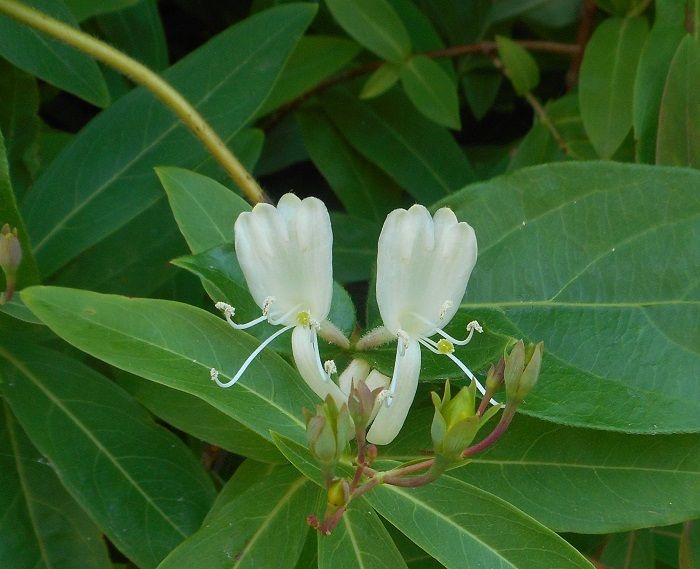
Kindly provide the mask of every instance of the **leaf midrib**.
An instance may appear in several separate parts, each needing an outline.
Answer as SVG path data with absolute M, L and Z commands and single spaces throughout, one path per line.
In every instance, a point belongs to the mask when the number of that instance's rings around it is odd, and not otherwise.
M 2 348 L 0 348 L 0 355 L 31 381 L 46 397 L 76 425 L 95 446 L 113 465 L 124 478 L 132 486 L 142 495 L 146 503 L 150 505 L 166 522 L 184 538 L 188 536 L 188 533 L 179 528 L 161 508 L 151 498 L 148 494 L 130 474 L 127 470 L 124 469 L 116 457 L 111 454 L 98 438 L 94 436 L 88 427 L 64 405 L 62 401 L 58 398 L 46 387 L 42 383 L 25 365 L 11 354 Z

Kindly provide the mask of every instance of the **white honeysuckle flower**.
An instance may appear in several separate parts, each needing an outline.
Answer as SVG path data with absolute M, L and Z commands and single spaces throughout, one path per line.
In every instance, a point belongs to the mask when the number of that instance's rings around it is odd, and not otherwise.
M 415 205 L 408 210 L 398 209 L 389 214 L 381 231 L 378 247 L 376 290 L 377 300 L 384 327 L 373 331 L 357 345 L 362 349 L 394 338 L 398 339 L 396 358 L 390 386 L 385 400 L 366 438 L 374 444 L 386 444 L 392 441 L 401 429 L 416 392 L 421 363 L 420 344 L 435 353 L 446 355 L 472 380 L 483 394 L 484 389 L 469 369 L 454 354 L 454 345 L 467 345 L 475 331 L 483 331 L 475 320 L 467 325 L 468 335 L 464 340 L 457 340 L 442 330 L 456 313 L 465 294 L 468 281 L 477 258 L 477 243 L 473 228 L 465 222 L 459 222 L 451 208 L 440 208 L 432 218 L 426 207 Z M 442 336 L 437 342 L 430 337 L 436 335 Z
M 261 343 L 229 381 L 220 382 L 218 370 L 211 369 L 212 380 L 222 387 L 228 387 L 236 383 L 258 354 L 277 337 L 293 328 L 292 346 L 295 362 L 301 375 L 318 396 L 324 399 L 329 393 L 340 404 L 344 395 L 330 377 L 335 367 L 331 362 L 322 365 L 319 354 L 317 334 L 346 348 L 348 341 L 338 329 L 326 319 L 330 311 L 333 291 L 332 262 L 332 230 L 328 212 L 322 201 L 312 197 L 302 200 L 288 192 L 279 201 L 277 207 L 264 203 L 257 204 L 251 211 L 241 213 L 235 223 L 235 246 L 237 257 L 252 296 L 262 311 L 261 316 L 246 324 L 238 324 L 233 321 L 235 310 L 230 305 L 220 302 L 216 304 L 232 327 L 241 330 L 265 321 L 283 327 Z

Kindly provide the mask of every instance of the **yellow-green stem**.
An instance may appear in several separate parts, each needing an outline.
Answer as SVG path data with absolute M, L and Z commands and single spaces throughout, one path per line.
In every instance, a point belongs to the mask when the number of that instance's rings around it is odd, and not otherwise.
M 4 13 L 20 22 L 49 35 L 83 52 L 128 76 L 136 83 L 145 87 L 173 111 L 202 142 L 207 149 L 225 170 L 250 202 L 257 203 L 264 200 L 264 193 L 256 181 L 227 147 L 225 143 L 192 105 L 175 89 L 161 77 L 144 65 L 104 42 L 78 29 L 14 0 L 0 0 L 0 12 Z

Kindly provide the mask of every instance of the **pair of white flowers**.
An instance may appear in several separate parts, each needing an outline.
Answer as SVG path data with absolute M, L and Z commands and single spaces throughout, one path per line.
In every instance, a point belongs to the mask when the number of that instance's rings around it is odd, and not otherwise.
M 335 383 L 331 376 L 336 370 L 333 361 L 321 363 L 317 336 L 347 349 L 349 341 L 327 318 L 330 311 L 333 287 L 332 264 L 332 231 L 329 214 L 323 202 L 313 197 L 302 200 L 292 194 L 285 194 L 276 207 L 269 204 L 257 204 L 252 211 L 240 214 L 235 224 L 235 249 L 251 294 L 263 311 L 260 317 L 246 324 L 233 322 L 234 308 L 224 303 L 217 303 L 230 325 L 237 329 L 245 329 L 263 321 L 283 326 L 259 346 L 228 382 L 220 381 L 218 372 L 212 368 L 212 379 L 223 388 L 233 385 L 263 348 L 286 331 L 292 330 L 292 350 L 297 369 L 310 388 L 323 400 L 330 394 L 339 406 L 346 403 L 353 384 L 365 380 L 370 389 L 383 388 L 367 440 L 375 444 L 387 444 L 393 440 L 403 425 L 416 392 L 421 366 L 421 346 L 452 359 L 468 377 L 476 381 L 472 373 L 454 354 L 454 345 L 465 345 L 480 328 L 477 322 L 469 322 L 467 339 L 457 340 L 442 330 L 456 314 L 478 255 L 474 230 L 466 222 L 459 222 L 450 208 L 440 208 L 432 218 L 425 207 L 416 204 L 407 210 L 397 209 L 388 215 L 379 238 L 376 287 L 377 302 L 384 325 L 363 337 L 356 346 L 359 351 L 397 339 L 396 357 L 391 380 L 361 360 L 354 360 Z M 438 342 L 430 337 L 440 335 Z

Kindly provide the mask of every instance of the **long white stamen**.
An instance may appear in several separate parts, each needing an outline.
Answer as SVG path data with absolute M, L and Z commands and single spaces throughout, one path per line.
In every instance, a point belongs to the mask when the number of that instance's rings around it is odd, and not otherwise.
M 439 350 L 437 343 L 428 338 L 419 338 L 418 341 L 432 352 L 441 355 L 445 355 L 449 358 L 466 374 L 468 378 L 475 382 L 477 388 L 483 396 L 486 392 L 485 389 L 479 381 L 464 363 L 456 357 L 453 353 Z M 493 405 L 501 405 L 493 398 L 489 401 Z
M 444 338 L 456 345 L 464 346 L 470 342 L 472 338 L 475 331 L 481 333 L 483 332 L 483 328 L 479 324 L 477 321 L 472 321 L 467 325 L 468 335 L 465 339 L 461 340 L 456 339 L 441 329 L 436 329 L 435 332 Z
M 225 383 L 220 381 L 218 378 L 219 373 L 213 368 L 211 372 L 211 378 L 219 387 L 226 388 L 232 386 L 238 381 L 248 367 L 259 354 L 266 347 L 278 337 L 295 326 L 290 325 L 282 328 L 274 333 L 266 339 L 252 352 L 232 379 Z
M 390 385 L 385 399 L 387 408 L 393 404 L 393 396 L 396 390 L 397 383 L 401 360 L 405 354 L 406 346 L 402 347 L 403 343 L 401 337 L 399 339 L 399 345 L 397 346 L 397 350 L 393 372 Z
M 263 315 L 247 323 L 241 324 L 235 323 L 232 319 L 235 313 L 235 308 L 225 302 L 216 302 L 215 307 L 222 312 L 228 324 L 235 329 L 242 330 L 252 327 L 266 320 L 267 316 Z
M 300 305 L 296 305 L 291 309 L 280 317 L 275 319 L 270 315 L 268 309 L 268 312 L 264 312 L 264 315 L 267 319 L 270 324 L 274 325 L 278 325 L 282 323 L 294 313 L 297 311 Z

